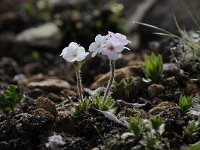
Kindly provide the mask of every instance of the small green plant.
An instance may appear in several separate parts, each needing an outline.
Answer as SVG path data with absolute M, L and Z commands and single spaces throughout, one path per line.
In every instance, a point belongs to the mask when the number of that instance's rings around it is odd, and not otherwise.
M 87 111 L 91 106 L 91 101 L 87 99 L 86 99 L 82 101 L 79 101 L 78 105 L 75 105 L 73 108 L 73 110 L 74 114 L 78 116 L 79 115 Z
M 198 136 L 198 129 L 197 125 L 194 120 L 193 121 L 189 121 L 187 126 L 185 127 L 184 127 L 183 131 L 185 139 L 186 138 L 190 141 L 195 140 Z
M 46 22 L 51 21 L 52 19 L 49 0 L 38 0 L 35 5 L 30 2 L 25 2 L 23 6 L 23 8 L 26 14 L 27 14 L 34 17 L 39 18 L 39 20 Z
M 183 96 L 181 95 L 179 99 L 179 102 L 178 107 L 183 115 L 184 114 L 187 112 L 188 112 L 189 109 L 192 105 L 192 101 L 193 97 L 191 96 Z
M 190 147 L 189 148 L 188 150 L 200 150 L 200 144 L 198 143 L 199 144 L 194 144 Z
M 100 110 L 104 111 L 108 111 L 112 113 L 115 113 L 116 110 L 115 103 L 111 98 L 111 97 L 108 96 L 108 98 L 107 96 L 105 100 L 102 100 L 104 99 L 100 96 L 99 95 L 95 96 L 94 98 L 92 98 L 91 102 L 92 100 L 92 106 L 97 109 Z
M 156 116 L 153 116 L 149 119 L 141 119 L 137 117 L 130 117 L 129 128 L 128 128 L 133 134 L 134 139 L 140 143 L 146 148 L 144 149 L 151 150 L 158 150 L 158 149 L 162 150 L 163 146 L 163 145 L 159 140 L 159 135 L 163 134 L 158 130 L 155 130 L 160 128 L 162 123 L 163 122 L 161 117 L 154 115 Z
M 131 77 L 127 77 L 125 78 L 124 79 L 124 84 L 125 94 L 128 99 L 130 96 L 130 88 L 133 83 L 133 79 Z
M 8 112 L 12 110 L 13 110 L 17 103 L 19 103 L 22 97 L 22 95 L 20 91 L 19 87 L 18 87 L 14 85 L 11 85 L 7 87 L 5 91 L 4 90 L 2 94 L 0 94 L 0 107 L 4 112 Z
M 128 127 L 129 131 L 131 131 L 134 135 L 135 140 L 139 140 L 142 136 L 143 132 L 143 125 L 141 120 L 139 119 L 141 118 L 135 117 L 130 117 L 129 128 Z
M 37 51 L 33 51 L 31 54 L 32 60 L 35 61 L 39 61 L 40 57 L 40 53 Z
M 28 14 L 30 15 L 34 15 L 35 13 L 34 7 L 33 4 L 29 3 L 24 3 L 23 6 L 24 11 Z
M 160 127 L 163 122 L 163 121 L 162 117 L 161 117 L 157 115 L 152 115 L 154 116 L 151 116 L 150 120 L 153 128 L 156 130 Z
M 156 56 L 153 52 L 149 58 L 146 54 L 145 57 L 145 61 L 143 67 L 142 65 L 142 69 L 147 79 L 149 79 L 153 82 L 156 83 L 160 81 L 162 77 L 163 73 L 163 61 L 161 55 Z
M 162 149 L 162 146 L 160 142 L 154 134 L 149 132 L 145 137 L 144 135 L 144 140 L 142 142 L 145 147 L 149 150 L 153 150 Z

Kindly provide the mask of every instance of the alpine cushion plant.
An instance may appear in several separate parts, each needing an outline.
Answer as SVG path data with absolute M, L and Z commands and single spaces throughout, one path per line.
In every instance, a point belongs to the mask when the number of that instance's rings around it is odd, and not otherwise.
M 142 136 L 144 129 L 141 119 L 137 117 L 130 117 L 129 128 L 128 126 L 129 131 L 131 131 L 134 135 L 135 140 L 139 140 Z
M 163 148 L 161 143 L 156 136 L 154 130 L 153 130 L 149 132 L 144 136 L 144 139 L 141 143 L 147 148 L 145 149 L 152 150 L 160 150 L 158 149 L 162 150 Z
M 150 118 L 151 123 L 153 128 L 156 130 L 160 127 L 163 122 L 163 120 L 161 116 L 157 115 L 152 115 Z
M 163 61 L 161 55 L 156 56 L 153 52 L 149 58 L 146 54 L 145 57 L 145 61 L 143 67 L 142 65 L 142 69 L 147 79 L 149 79 L 151 82 L 156 83 L 160 81 L 162 77 L 163 73 Z
M 115 101 L 111 99 L 113 98 L 107 97 L 103 102 L 102 100 L 100 96 L 101 95 L 98 95 L 94 96 L 92 99 L 91 97 L 92 105 L 93 107 L 99 110 L 106 111 L 108 111 L 112 113 L 115 113 L 117 108 L 115 106 Z
M 198 137 L 198 133 L 199 135 L 198 128 L 198 123 L 193 120 L 191 121 L 189 121 L 187 125 L 187 127 L 186 125 L 183 129 L 183 132 L 184 138 L 188 139 L 188 141 L 192 141 L 196 139 L 197 141 Z
M 109 31 L 107 35 L 103 36 L 99 34 L 95 37 L 95 42 L 91 43 L 91 44 L 89 47 L 89 51 L 92 52 L 92 57 L 94 57 L 97 53 L 101 53 L 103 55 L 107 56 L 110 61 L 111 72 L 111 76 L 106 90 L 103 99 L 103 101 L 105 101 L 111 88 L 112 84 L 114 80 L 115 61 L 116 60 L 120 57 L 121 54 L 124 49 L 130 49 L 124 46 L 130 42 L 131 41 L 127 40 L 126 36 L 119 33 L 114 33 Z
M 8 86 L 1 94 L 0 92 L 0 107 L 3 111 L 7 113 L 14 109 L 14 107 L 15 107 L 17 103 L 19 103 L 22 98 L 22 94 L 19 87 L 14 85 L 12 85 Z
M 61 56 L 67 61 L 73 63 L 76 70 L 77 82 L 77 86 L 81 102 L 83 102 L 82 87 L 80 72 L 82 64 L 84 63 L 84 60 L 89 53 L 85 51 L 85 48 L 81 46 L 74 42 L 71 42 L 68 47 L 65 47 L 62 51 L 61 55 L 59 56 Z
M 183 115 L 187 113 L 192 105 L 192 103 L 193 97 L 191 96 L 185 96 L 181 95 L 179 99 L 179 102 L 178 107 Z
M 81 102 L 77 105 L 76 104 L 73 108 L 74 115 L 78 116 L 83 113 L 87 111 L 91 106 L 91 101 L 89 99 L 85 99 L 85 100 Z

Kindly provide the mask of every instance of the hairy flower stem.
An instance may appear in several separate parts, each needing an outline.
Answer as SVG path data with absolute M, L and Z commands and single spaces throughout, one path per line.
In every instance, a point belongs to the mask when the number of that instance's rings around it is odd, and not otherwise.
M 77 82 L 77 87 L 80 99 L 79 102 L 83 102 L 83 100 L 82 87 L 81 78 L 80 71 L 81 73 L 80 68 L 82 67 L 79 66 L 74 67 L 76 68 L 76 72 Z
M 112 84 L 114 80 L 114 78 L 115 72 L 114 74 L 115 68 L 115 61 L 111 60 L 110 63 L 111 70 L 111 74 L 110 79 L 108 83 L 107 88 L 106 90 L 103 98 L 103 103 L 105 101 L 111 88 Z

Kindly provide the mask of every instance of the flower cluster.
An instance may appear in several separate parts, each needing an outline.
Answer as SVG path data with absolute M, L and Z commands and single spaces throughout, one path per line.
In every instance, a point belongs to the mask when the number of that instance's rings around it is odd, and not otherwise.
M 131 42 L 128 40 L 127 40 L 126 36 L 119 33 L 114 33 L 109 31 L 107 35 L 103 36 L 99 34 L 95 37 L 95 42 L 91 43 L 90 47 L 89 45 L 89 51 L 93 54 L 91 55 L 92 57 L 96 56 L 97 53 L 100 53 L 107 56 L 110 60 L 117 60 L 124 49 L 130 49 L 125 46 L 126 45 Z M 83 61 L 89 53 L 85 51 L 85 48 L 81 46 L 74 42 L 71 42 L 68 47 L 65 47 L 62 51 L 61 56 L 66 60 L 69 62 Z
M 124 49 L 130 49 L 124 46 L 130 42 L 131 41 L 127 40 L 126 36 L 119 33 L 108 32 L 108 34 L 104 36 L 103 36 L 99 34 L 95 37 L 95 42 L 92 43 L 89 47 L 89 51 L 92 52 L 92 57 L 93 57 L 98 53 L 100 53 L 107 56 L 110 60 L 117 60 L 119 57 L 121 53 Z
M 103 36 L 99 34 L 95 37 L 95 42 L 91 43 L 91 45 L 89 47 L 89 51 L 92 52 L 92 57 L 96 56 L 98 52 L 108 57 L 110 61 L 111 71 L 111 76 L 103 98 L 103 102 L 105 102 L 111 88 L 112 84 L 114 80 L 115 60 L 117 60 L 124 49 L 130 49 L 124 46 L 130 42 L 131 41 L 127 40 L 126 36 L 119 33 L 108 32 L 108 34 L 104 36 Z M 62 52 L 60 56 L 61 56 L 66 60 L 69 62 L 75 63 L 74 64 L 76 70 L 77 82 L 77 87 L 80 99 L 80 102 L 83 102 L 82 86 L 81 81 L 81 77 L 80 73 L 81 65 L 83 64 L 84 60 L 89 53 L 85 51 L 85 48 L 81 46 L 74 42 L 71 42 L 68 47 L 65 47 Z

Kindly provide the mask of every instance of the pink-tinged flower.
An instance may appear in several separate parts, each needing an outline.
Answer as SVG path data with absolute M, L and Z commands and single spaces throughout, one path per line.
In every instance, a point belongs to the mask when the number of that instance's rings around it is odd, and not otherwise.
M 125 35 L 118 33 L 114 33 L 110 31 L 108 31 L 108 34 L 110 37 L 114 37 L 118 39 L 118 41 L 124 45 L 128 45 L 126 44 L 131 43 L 128 39 L 127 41 L 127 37 Z
M 61 55 L 59 56 L 61 56 L 66 60 L 69 62 L 82 61 L 84 60 L 89 53 L 87 51 L 86 53 L 84 47 L 81 46 L 74 42 L 71 42 L 68 47 L 65 47 L 62 51 Z
M 124 49 L 128 49 L 128 50 L 130 49 L 124 46 L 131 42 L 128 40 L 127 40 L 126 36 L 119 33 L 114 33 L 109 31 L 107 35 L 103 36 L 102 37 L 99 33 L 95 38 L 95 42 L 92 43 L 89 47 L 89 51 L 92 52 L 92 57 L 93 57 L 98 53 L 100 53 L 107 56 L 110 60 L 114 60 L 118 59 L 121 54 L 121 53 Z
M 107 56 L 110 60 L 117 60 L 119 57 L 120 53 L 124 50 L 124 46 L 123 44 L 118 42 L 118 40 L 114 37 L 109 38 L 106 42 L 105 47 L 105 48 L 102 52 L 102 54 Z
M 96 56 L 97 53 L 101 53 L 103 51 L 106 39 L 106 37 L 105 36 L 101 36 L 99 33 L 95 38 L 95 42 L 91 43 L 91 45 L 89 47 L 89 51 L 92 52 L 92 56 L 91 54 L 92 57 Z

